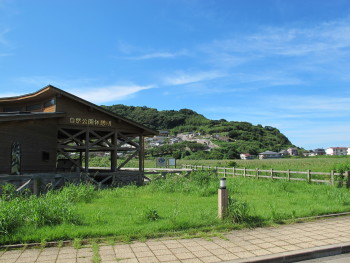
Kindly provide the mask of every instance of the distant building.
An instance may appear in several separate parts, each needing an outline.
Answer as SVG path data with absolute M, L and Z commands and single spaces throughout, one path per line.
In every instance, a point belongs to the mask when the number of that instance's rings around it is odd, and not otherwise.
M 314 148 L 313 154 L 314 152 L 314 156 L 323 155 L 327 154 L 326 153 L 325 149 L 319 148 L 315 149 Z
M 254 156 L 248 153 L 242 153 L 241 155 L 240 153 L 240 158 L 243 160 L 247 160 L 254 159 Z
M 288 148 L 287 151 L 290 156 L 298 156 L 298 149 L 296 148 Z
M 168 137 L 169 135 L 169 131 L 164 130 L 160 130 L 162 131 L 159 131 L 159 136 L 161 136 Z
M 280 156 L 285 156 L 289 155 L 289 154 L 287 150 L 281 150 L 279 153 L 282 155 Z
M 348 151 L 349 147 L 330 147 L 328 148 L 327 148 L 325 152 L 326 152 L 327 155 L 347 155 L 348 153 Z
M 263 159 L 276 158 L 280 158 L 282 157 L 280 153 L 269 151 L 264 151 L 266 152 L 259 153 L 259 159 Z

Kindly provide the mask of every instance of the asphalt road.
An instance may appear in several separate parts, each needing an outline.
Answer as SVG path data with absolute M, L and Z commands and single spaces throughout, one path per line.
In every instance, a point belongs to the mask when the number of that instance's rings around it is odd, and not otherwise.
M 307 260 L 305 261 L 300 261 L 303 263 L 350 263 L 350 253 L 346 253 L 348 254 L 342 254 L 334 256 L 318 258 L 318 259 Z

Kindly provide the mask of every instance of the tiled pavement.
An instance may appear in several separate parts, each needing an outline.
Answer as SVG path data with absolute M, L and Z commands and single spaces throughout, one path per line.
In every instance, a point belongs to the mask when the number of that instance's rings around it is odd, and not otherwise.
M 292 253 L 296 253 L 308 248 L 318 248 L 324 246 L 341 244 L 346 242 L 350 242 L 350 216 L 339 217 L 267 228 L 258 228 L 250 230 L 237 230 L 224 234 L 225 238 L 213 237 L 209 241 L 201 238 L 187 239 L 167 239 L 151 240 L 144 242 L 137 242 L 130 244 L 104 245 L 100 244 L 99 254 L 101 263 L 110 263 L 114 262 L 127 263 L 169 262 L 186 262 L 190 263 L 201 262 L 213 262 L 230 261 L 234 262 L 240 259 L 252 258 L 260 256 L 272 255 L 283 252 Z M 42 249 L 27 249 L 0 251 L 0 263 L 79 263 L 92 262 L 93 254 L 91 247 L 86 247 L 79 249 L 75 249 L 71 247 L 53 247 Z

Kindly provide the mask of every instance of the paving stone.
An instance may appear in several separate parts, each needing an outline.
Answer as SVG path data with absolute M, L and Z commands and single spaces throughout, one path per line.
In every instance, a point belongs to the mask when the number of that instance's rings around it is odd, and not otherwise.
M 14 262 L 19 263 L 35 263 L 36 259 L 36 257 L 34 258 L 27 257 L 23 258 L 19 257 L 21 258 L 19 258 Z
M 241 252 L 246 251 L 243 247 L 237 246 L 233 246 L 235 247 L 227 248 L 227 250 L 233 253 Z
M 153 253 L 157 256 L 169 255 L 173 253 L 168 249 L 164 249 L 162 250 L 153 250 Z
M 62 253 L 58 254 L 57 258 L 60 259 L 67 259 L 76 258 L 76 253 L 67 253 L 61 254 Z
M 147 257 L 151 257 L 155 255 L 150 251 L 141 252 L 135 251 L 134 253 L 137 258 Z
M 183 248 L 174 248 L 170 249 L 171 252 L 175 254 L 185 253 L 189 253 L 190 252 L 187 248 L 181 247 Z
M 200 251 L 207 250 L 207 249 L 200 245 L 195 246 L 186 248 L 191 252 Z
M 57 260 L 56 262 L 54 261 L 49 262 L 51 263 L 53 262 L 57 263 L 74 263 L 78 262 L 76 260 L 76 258 L 72 258 L 70 259 L 57 259 Z
M 167 262 L 177 260 L 177 258 L 172 254 L 169 254 L 165 255 L 158 255 L 157 257 L 160 262 Z
M 36 262 L 40 262 L 47 261 L 55 262 L 57 258 L 57 255 L 39 255 L 39 256 L 36 261 Z
M 274 247 L 272 248 L 268 248 L 267 250 L 275 254 L 276 253 L 281 253 L 286 251 L 286 249 L 279 247 Z
M 209 252 L 211 251 L 206 250 L 203 250 L 199 251 L 195 251 L 191 252 L 197 257 L 200 257 L 213 256 L 213 253 Z
M 251 252 L 257 256 L 262 256 L 271 254 L 271 252 L 265 249 L 257 249 L 259 250 L 249 251 Z
M 240 258 L 248 258 L 256 256 L 252 253 L 247 251 L 243 251 L 241 252 L 236 252 L 238 253 L 234 254 Z
M 190 259 L 186 259 L 180 261 L 183 263 L 201 263 L 203 262 L 199 259 L 197 258 L 194 258 Z
M 193 258 L 197 258 L 196 257 L 193 253 L 187 252 L 189 253 L 182 253 L 176 254 L 176 253 L 174 254 L 177 258 L 181 260 Z
M 135 258 L 131 258 L 133 259 L 125 259 L 114 261 L 114 263 L 116 262 L 123 263 L 139 263 L 139 261 Z M 110 261 L 106 261 L 105 263 L 110 263 Z M 103 263 L 104 263 L 104 261 L 100 262 Z
M 230 254 L 232 253 L 228 254 L 217 255 L 217 257 L 224 261 L 232 260 L 240 258 L 234 254 Z
M 167 248 L 164 244 L 160 243 L 158 244 L 156 244 L 148 245 L 149 249 L 154 250 L 160 250 L 167 249 Z
M 161 262 L 156 258 L 158 257 L 152 256 L 148 257 L 137 258 L 139 259 L 137 260 L 141 263 L 156 263 Z
M 230 253 L 231 252 L 225 249 L 221 248 L 222 249 L 213 249 L 209 250 L 211 253 L 217 256 L 220 255 L 222 255 Z
M 206 257 L 200 257 L 200 260 L 205 263 L 213 263 L 219 262 L 223 261 L 219 258 L 215 256 L 208 256 Z

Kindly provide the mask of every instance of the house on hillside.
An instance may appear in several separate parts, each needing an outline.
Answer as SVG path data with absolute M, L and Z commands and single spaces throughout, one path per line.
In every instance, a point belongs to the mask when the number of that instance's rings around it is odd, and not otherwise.
M 159 136 L 161 136 L 168 137 L 169 135 L 169 131 L 164 130 L 160 130 L 159 132 Z
M 325 151 L 327 155 L 347 155 L 348 153 L 348 151 L 349 147 L 330 147 L 325 150 Z
M 298 149 L 296 148 L 288 148 L 287 151 L 290 156 L 298 156 Z
M 276 158 L 280 158 L 282 157 L 280 153 L 275 152 L 271 151 L 264 151 L 266 152 L 259 153 L 259 159 L 265 159 Z

